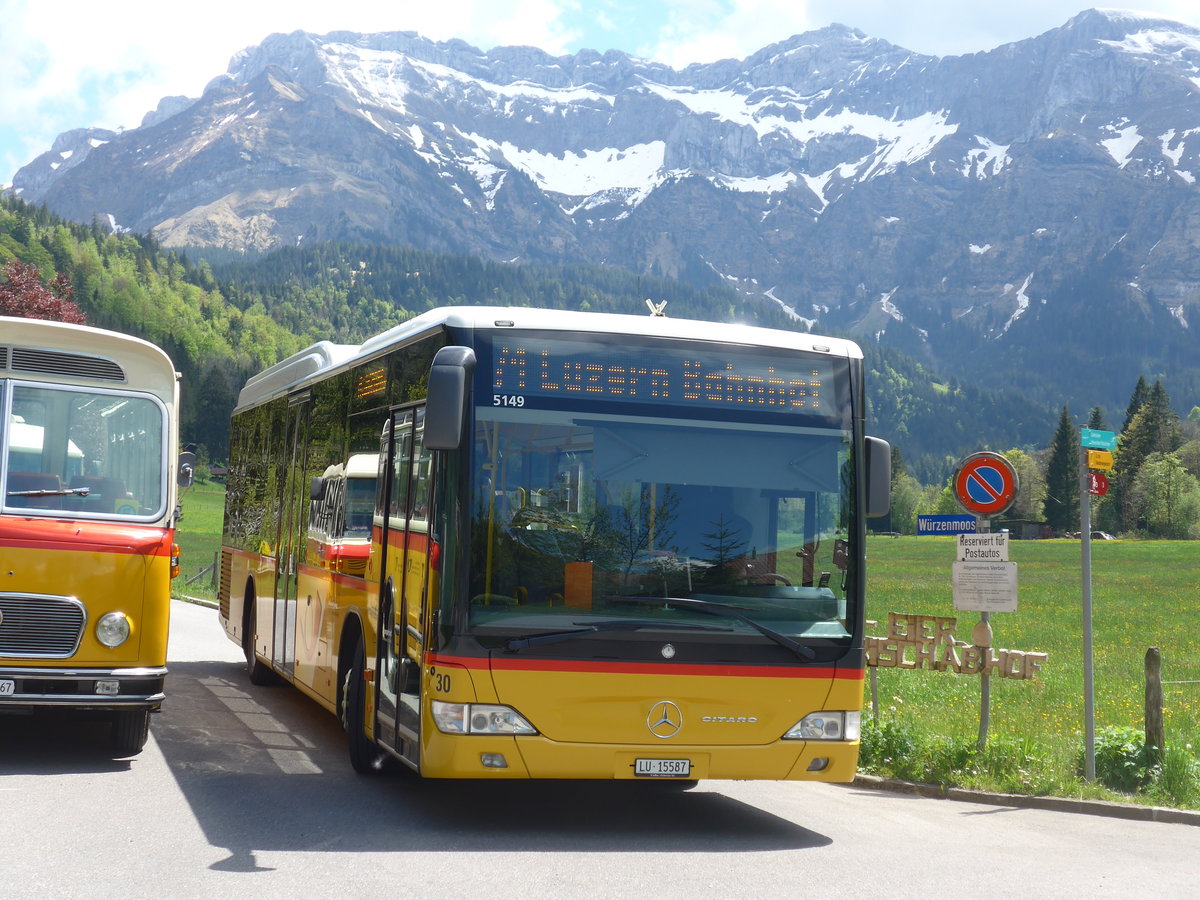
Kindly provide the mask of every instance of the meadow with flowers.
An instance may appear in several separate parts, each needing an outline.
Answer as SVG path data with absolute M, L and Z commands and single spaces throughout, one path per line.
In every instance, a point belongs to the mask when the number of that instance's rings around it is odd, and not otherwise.
M 1009 558 L 1018 565 L 1018 612 L 991 614 L 995 648 L 1045 652 L 1049 655 L 1036 682 L 991 678 L 991 715 L 986 747 L 978 753 L 980 677 L 946 672 L 878 668 L 875 674 L 878 705 L 873 709 L 870 677 L 865 691 L 862 770 L 909 779 L 1010 792 L 1099 797 L 1200 809 L 1200 655 L 1196 638 L 1200 628 L 1200 545 L 1186 541 L 1092 541 L 1091 546 L 1095 720 L 1097 735 L 1097 781 L 1086 783 L 1078 773 L 1085 735 L 1081 549 L 1079 540 L 1011 541 Z M 866 633 L 883 635 L 889 613 L 957 616 L 956 637 L 968 641 L 979 613 L 954 610 L 950 567 L 957 554 L 955 537 L 871 537 L 868 541 L 867 619 L 879 622 Z M 1145 697 L 1144 659 L 1149 647 L 1161 650 L 1166 749 L 1155 765 L 1146 764 L 1141 743 Z M 1126 777 L 1110 776 L 1110 763 Z

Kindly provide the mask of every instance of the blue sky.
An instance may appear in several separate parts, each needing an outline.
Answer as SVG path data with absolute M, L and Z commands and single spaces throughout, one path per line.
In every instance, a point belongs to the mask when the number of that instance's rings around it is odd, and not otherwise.
M 952 0 L 715 0 L 400 0 L 385 4 L 375 0 L 290 0 L 285 4 L 247 0 L 208 0 L 202 5 L 163 4 L 160 0 L 0 0 L 0 32 L 4 38 L 5 60 L 0 69 L 0 185 L 9 183 L 15 170 L 49 148 L 58 133 L 79 127 L 133 128 L 165 95 L 199 96 L 207 82 L 226 70 L 231 55 L 273 33 L 301 29 L 313 32 L 411 30 L 440 41 L 458 37 L 482 49 L 511 44 L 532 45 L 552 53 L 616 49 L 676 66 L 728 57 L 744 58 L 767 44 L 837 21 L 914 51 L 946 56 L 985 50 L 1055 28 L 1088 6 L 1084 0 L 1009 0 L 1001 4 L 978 4 Z M 1196 0 L 1139 0 L 1140 10 L 1179 21 L 1200 24 Z

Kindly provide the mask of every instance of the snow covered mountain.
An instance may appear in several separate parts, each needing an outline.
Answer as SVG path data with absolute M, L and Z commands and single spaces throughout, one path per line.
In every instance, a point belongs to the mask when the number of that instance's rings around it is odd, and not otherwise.
M 556 57 L 522 46 L 480 51 L 459 41 L 436 44 L 411 33 L 275 35 L 238 55 L 199 99 L 169 98 L 137 128 L 118 134 L 84 129 L 66 134 L 13 179 L 18 194 L 70 218 L 153 232 L 168 246 L 270 247 L 331 239 L 382 241 L 508 260 L 589 261 L 695 281 L 723 279 L 753 301 L 776 303 L 816 329 L 841 329 L 978 371 L 1025 362 L 996 348 L 1029 347 L 1084 315 L 1083 294 L 1106 296 L 1099 317 L 1118 319 L 1095 340 L 1128 344 L 1128 366 L 1162 365 L 1163 333 L 1189 353 L 1200 313 L 1200 30 L 1126 12 L 1090 10 L 1038 37 L 963 57 L 925 57 L 840 25 L 788 38 L 749 57 L 676 70 L 616 52 Z

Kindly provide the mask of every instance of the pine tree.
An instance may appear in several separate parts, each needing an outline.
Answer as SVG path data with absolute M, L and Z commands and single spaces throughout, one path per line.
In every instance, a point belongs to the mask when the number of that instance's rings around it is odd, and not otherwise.
M 1182 433 L 1178 417 L 1171 408 L 1169 398 L 1160 381 L 1156 381 L 1122 433 L 1114 460 L 1114 466 L 1110 481 L 1110 493 L 1123 531 L 1138 529 L 1141 513 L 1137 501 L 1138 495 L 1133 489 L 1139 470 L 1148 458 L 1154 453 L 1173 453 L 1182 444 Z
M 1104 431 L 1109 430 L 1105 421 L 1103 411 L 1101 407 L 1097 405 L 1090 410 L 1086 427 L 1095 430 L 1100 430 Z
M 1124 421 L 1121 428 L 1121 432 L 1125 432 L 1129 427 L 1134 417 L 1149 398 L 1149 390 L 1144 376 L 1140 375 L 1128 405 Z
M 1074 530 L 1080 521 L 1079 500 L 1079 444 L 1078 435 L 1068 408 L 1064 405 L 1061 412 L 1057 428 L 1051 443 L 1046 479 L 1045 516 L 1048 525 L 1056 533 Z

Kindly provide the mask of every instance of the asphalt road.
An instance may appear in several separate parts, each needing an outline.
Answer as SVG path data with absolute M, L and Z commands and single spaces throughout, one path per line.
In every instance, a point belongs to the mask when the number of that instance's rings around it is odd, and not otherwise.
M 761 782 L 710 782 L 685 793 L 657 783 L 426 783 L 405 775 L 356 776 L 346 760 L 344 736 L 334 718 L 288 687 L 255 688 L 243 677 L 239 650 L 222 635 L 213 610 L 176 602 L 173 615 L 168 702 L 152 722 L 150 743 L 138 758 L 116 761 L 106 751 L 105 726 L 60 716 L 35 719 L 0 717 L 0 898 L 279 897 L 569 897 L 927 897 L 958 894 L 1075 897 L 1141 895 L 1194 896 L 1200 884 L 1200 827 L 932 799 L 848 786 Z

